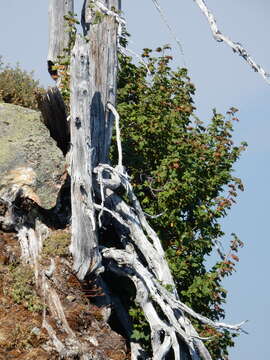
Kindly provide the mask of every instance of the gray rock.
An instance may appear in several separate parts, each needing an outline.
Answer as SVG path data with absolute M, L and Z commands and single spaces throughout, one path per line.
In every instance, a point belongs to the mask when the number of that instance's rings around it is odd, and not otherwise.
M 48 131 L 41 121 L 41 116 L 39 112 L 11 104 L 0 103 L 0 180 L 3 179 L 8 172 L 18 167 L 32 167 L 37 176 L 36 187 L 35 189 L 40 199 L 42 206 L 48 208 L 54 205 L 57 195 L 61 176 L 64 172 L 65 164 L 64 158 L 60 150 L 58 149 L 54 140 L 50 138 Z

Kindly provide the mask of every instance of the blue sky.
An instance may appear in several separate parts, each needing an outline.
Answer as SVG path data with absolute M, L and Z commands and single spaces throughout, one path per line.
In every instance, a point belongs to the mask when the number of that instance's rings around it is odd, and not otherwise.
M 236 143 L 243 140 L 248 141 L 249 147 L 236 166 L 236 174 L 243 179 L 246 191 L 240 195 L 238 203 L 224 221 L 224 226 L 227 233 L 235 232 L 246 245 L 240 253 L 240 261 L 236 273 L 224 283 L 229 292 L 226 321 L 237 322 L 248 318 L 249 322 L 245 327 L 250 335 L 243 335 L 237 340 L 235 348 L 231 350 L 231 360 L 270 359 L 270 353 L 268 335 L 270 292 L 268 279 L 269 273 L 268 267 L 270 247 L 269 240 L 269 193 L 268 188 L 270 181 L 269 163 L 270 151 L 269 133 L 270 129 L 270 112 L 269 99 L 270 87 L 258 74 L 254 73 L 242 59 L 233 53 L 227 45 L 214 42 L 208 24 L 193 0 L 160 0 L 170 23 L 181 42 L 184 50 L 184 56 L 191 78 L 197 89 L 195 100 L 198 116 L 203 120 L 209 120 L 213 107 L 224 114 L 229 107 L 234 106 L 239 109 L 240 123 L 236 125 L 235 138 Z M 48 40 L 47 17 L 47 0 L 41 0 L 2 0 L 0 4 L 0 54 L 4 56 L 4 60 L 13 64 L 18 61 L 23 69 L 35 70 L 35 76 L 45 85 L 53 85 L 46 71 L 47 44 Z M 242 44 L 255 59 L 270 72 L 270 48 L 269 44 L 270 26 L 269 18 L 270 4 L 269 0 L 208 0 L 207 4 L 214 12 L 221 31 Z M 174 48 L 175 66 L 182 66 L 183 62 L 175 43 L 150 0 L 121 0 L 129 31 L 132 35 L 131 49 L 139 53 L 143 47 L 155 48 L 169 42 Z M 82 1 L 75 1 L 78 10 Z

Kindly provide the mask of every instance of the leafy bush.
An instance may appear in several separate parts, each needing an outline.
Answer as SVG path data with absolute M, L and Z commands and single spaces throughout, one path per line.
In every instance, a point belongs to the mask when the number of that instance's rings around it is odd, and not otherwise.
M 133 65 L 131 58 L 120 55 L 120 69 L 118 83 L 118 110 L 121 120 L 124 162 L 132 179 L 135 191 L 146 213 L 153 215 L 162 214 L 150 221 L 161 239 L 181 299 L 194 310 L 214 320 L 224 318 L 223 306 L 227 293 L 222 284 L 222 278 L 231 274 L 238 259 L 235 253 L 242 244 L 236 236 L 233 236 L 227 255 L 220 252 L 221 257 L 211 269 L 206 268 L 206 258 L 224 235 L 218 220 L 225 217 L 235 201 L 238 190 L 244 190 L 241 180 L 233 176 L 233 165 L 247 145 L 234 146 L 232 139 L 233 124 L 237 119 L 235 115 L 238 109 L 230 108 L 225 117 L 214 110 L 212 118 L 207 126 L 195 116 L 192 96 L 195 92 L 195 87 L 190 81 L 186 69 L 171 70 L 170 64 L 172 57 L 167 55 L 168 46 L 157 49 L 158 55 L 153 57 L 151 49 L 145 49 L 143 54 L 146 64 Z M 200 334 L 205 337 L 214 337 L 214 341 L 209 341 L 208 346 L 214 359 L 224 359 L 228 353 L 226 348 L 233 345 L 234 334 L 222 333 L 194 322 Z M 136 337 L 148 338 L 137 333 L 138 328 L 143 329 L 145 324 L 140 315 L 137 320 Z M 115 164 L 117 160 L 117 150 L 115 144 L 111 159 Z M 131 315 L 136 318 L 136 310 Z
M 42 92 L 43 90 L 39 85 L 39 81 L 33 79 L 33 72 L 28 72 L 20 68 L 19 65 L 13 68 L 9 65 L 4 65 L 0 57 L 0 102 L 10 103 L 13 104 L 18 105 L 32 109 L 36 109 L 38 108 L 36 100 L 35 93 L 39 91 Z

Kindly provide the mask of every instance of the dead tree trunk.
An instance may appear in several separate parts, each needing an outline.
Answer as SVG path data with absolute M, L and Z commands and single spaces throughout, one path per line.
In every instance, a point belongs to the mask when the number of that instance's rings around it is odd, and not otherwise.
M 185 315 L 186 313 L 211 326 L 218 328 L 239 329 L 240 325 L 232 326 L 213 322 L 195 313 L 180 301 L 158 236 L 148 223 L 133 190 L 122 164 L 121 140 L 119 126 L 119 117 L 115 109 L 117 64 L 117 50 L 119 31 L 124 20 L 119 16 L 120 1 L 116 0 L 85 0 L 83 8 L 82 19 L 84 37 L 77 35 L 74 47 L 72 51 L 70 73 L 71 77 L 70 128 L 71 137 L 70 160 L 72 219 L 72 239 L 70 247 L 74 262 L 74 269 L 79 279 L 83 280 L 87 274 L 96 275 L 103 271 L 101 259 L 106 259 L 107 270 L 119 276 L 129 278 L 137 289 L 136 302 L 142 309 L 151 329 L 152 358 L 156 360 L 166 359 L 173 353 L 176 360 L 183 358 L 211 360 L 210 355 L 199 336 Z M 99 227 L 105 218 L 113 226 L 119 239 L 118 249 L 106 247 L 99 251 Z M 109 165 L 109 152 L 114 116 L 116 120 L 116 132 L 119 155 L 119 164 L 114 168 Z M 142 348 L 131 341 L 132 359 L 147 358 Z M 116 194 L 115 190 L 121 187 L 127 191 L 128 203 Z M 128 322 L 128 316 L 124 315 L 122 322 Z M 168 284 L 172 289 L 171 293 L 165 289 Z M 129 324 L 125 323 L 124 328 L 129 329 Z
M 136 290 L 136 303 L 141 308 L 150 327 L 152 353 L 148 356 L 141 345 L 131 339 L 130 322 L 127 311 L 121 303 L 120 297 L 114 294 L 111 298 L 131 346 L 131 360 L 148 359 L 160 360 L 171 359 L 211 360 L 211 356 L 190 321 L 190 317 L 215 328 L 238 331 L 242 324 L 232 326 L 221 323 L 216 323 L 198 314 L 181 302 L 178 294 L 159 238 L 149 224 L 132 188 L 129 177 L 122 164 L 122 156 L 119 117 L 115 108 L 117 64 L 117 51 L 119 32 L 124 21 L 119 15 L 120 0 L 85 0 L 82 17 L 84 36 L 76 35 L 75 44 L 71 53 L 71 64 L 66 70 L 70 75 L 70 85 L 71 93 L 69 123 L 66 118 L 65 109 L 62 101 L 58 102 L 60 94 L 57 90 L 49 92 L 41 101 L 41 107 L 47 125 L 52 135 L 65 154 L 69 148 L 68 144 L 64 144 L 70 140 L 70 150 L 67 155 L 71 184 L 72 234 L 70 250 L 73 258 L 73 269 L 79 281 L 83 282 L 89 274 L 95 278 L 103 271 L 102 259 L 107 272 L 117 277 L 126 277 L 133 283 Z M 30 203 L 25 191 L 17 186 L 0 193 L 0 199 L 5 215 L 0 218 L 0 222 L 9 227 L 15 223 L 24 259 L 34 266 L 37 286 L 43 295 L 44 306 L 43 323 L 51 340 L 51 348 L 58 352 L 61 359 L 77 358 L 84 360 L 95 359 L 90 351 L 88 327 L 78 334 L 72 330 L 67 319 L 68 310 L 65 306 L 65 299 L 57 292 L 59 260 L 51 259 L 51 266 L 45 270 L 44 265 L 40 264 L 40 255 L 43 240 L 48 236 L 49 228 L 39 224 L 43 212 L 35 203 L 33 199 Z M 50 0 L 50 40 L 48 60 L 55 64 L 63 53 L 68 41 L 68 37 L 64 29 L 64 17 L 69 11 L 73 11 L 73 0 Z M 108 246 L 100 247 L 101 226 L 108 223 L 116 235 L 115 247 Z M 115 120 L 119 160 L 117 166 L 113 167 L 109 164 L 109 151 L 114 120 Z M 17 210 L 20 204 L 30 209 L 24 217 Z M 61 261 L 70 270 L 70 259 Z M 53 214 L 61 211 L 61 206 L 56 205 Z M 119 194 L 125 191 L 126 202 Z M 65 132 L 61 134 L 61 123 Z
M 92 1 L 85 1 L 83 19 L 83 24 L 86 40 L 78 34 L 72 53 L 71 67 L 70 71 L 71 75 L 71 185 L 72 219 L 72 240 L 71 249 L 74 259 L 74 268 L 80 279 L 84 278 L 87 272 L 92 273 L 98 273 L 101 268 L 101 258 L 98 247 L 97 227 L 92 193 L 93 189 L 92 171 L 100 163 L 108 163 L 108 159 L 113 123 L 113 116 L 107 107 L 108 103 L 115 104 L 116 92 L 117 52 L 117 32 L 118 28 L 116 17 L 101 13 L 97 19 L 100 9 L 94 6 Z M 119 10 L 119 2 L 114 0 L 99 2 L 109 9 Z
M 71 177 L 71 194 L 72 216 L 72 237 L 71 250 L 74 260 L 74 269 L 80 279 L 84 278 L 87 272 L 99 272 L 101 265 L 101 259 L 98 247 L 97 229 L 93 202 L 92 189 L 92 169 L 93 165 L 92 154 L 94 150 L 92 146 L 91 131 L 90 112 L 91 98 L 89 76 L 89 58 L 87 44 L 83 37 L 77 37 L 75 45 L 72 53 L 71 72 L 71 169 L 70 173 Z
M 112 113 L 119 119 L 114 107 L 116 92 L 117 43 L 118 28 L 123 24 L 117 12 L 120 8 L 120 1 L 85 1 L 82 23 L 88 43 L 83 38 L 77 38 L 72 54 L 71 73 L 71 141 L 72 221 L 73 233 L 71 250 L 74 258 L 74 266 L 81 279 L 90 271 L 91 272 L 101 268 L 98 246 L 97 224 L 95 220 L 95 210 L 100 211 L 99 219 L 104 212 L 109 215 L 119 237 L 119 249 L 105 248 L 102 252 L 102 256 L 109 261 L 108 270 L 120 276 L 127 276 L 134 284 L 137 291 L 136 301 L 143 311 L 151 329 L 152 357 L 157 360 L 165 359 L 172 350 L 175 359 L 185 358 L 210 360 L 211 357 L 192 325 L 183 312 L 191 313 L 202 321 L 209 323 L 207 319 L 200 317 L 182 304 L 175 290 L 175 285 L 166 262 L 164 252 L 156 234 L 147 222 L 122 165 L 121 142 L 118 123 L 116 127 L 119 155 L 119 162 L 116 168 L 109 167 L 108 158 L 112 128 Z M 127 204 L 113 191 L 121 186 L 125 188 L 131 205 Z M 143 349 L 132 343 L 132 359 L 138 359 L 145 355 Z M 164 289 L 169 284 L 173 290 L 171 294 Z M 98 191 L 95 186 L 96 180 L 100 187 Z

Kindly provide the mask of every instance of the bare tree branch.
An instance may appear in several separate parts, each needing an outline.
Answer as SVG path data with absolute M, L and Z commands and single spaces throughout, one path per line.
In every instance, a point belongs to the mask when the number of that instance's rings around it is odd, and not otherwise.
M 184 65 L 186 67 L 185 57 L 183 47 L 180 41 L 176 35 L 169 22 L 170 21 L 168 21 L 163 9 L 161 7 L 158 1 L 156 0 L 152 0 L 153 3 L 160 15 L 164 23 L 167 27 L 172 36 L 176 42 L 179 48 L 181 56 L 182 56 Z
M 264 79 L 270 85 L 270 74 L 265 71 L 260 65 L 256 63 L 253 59 L 247 52 L 240 43 L 232 41 L 230 38 L 222 34 L 218 28 L 217 23 L 213 14 L 208 8 L 204 0 L 194 0 L 201 10 L 207 19 L 209 23 L 214 39 L 219 42 L 223 42 L 224 41 L 227 45 L 231 47 L 233 51 L 243 58 L 251 67 L 254 71 L 259 73 Z

